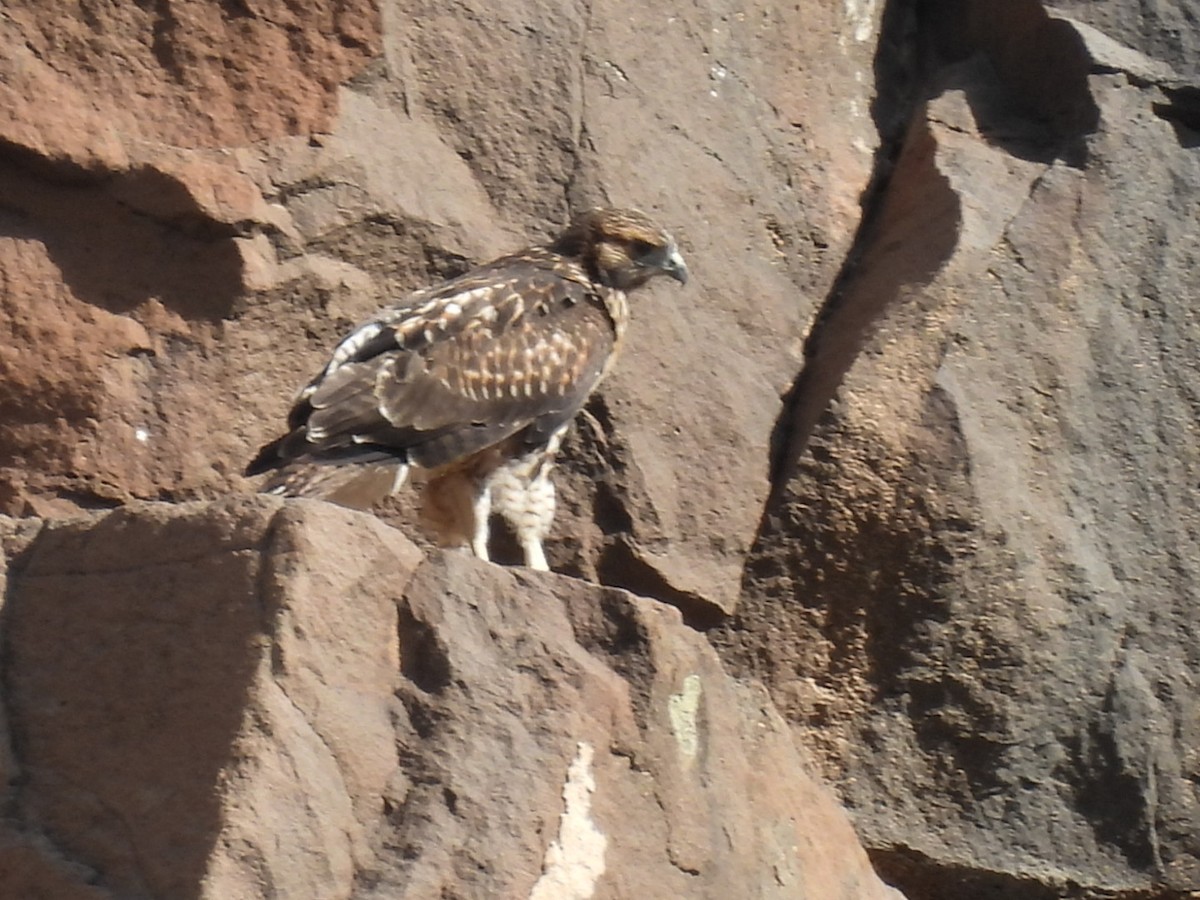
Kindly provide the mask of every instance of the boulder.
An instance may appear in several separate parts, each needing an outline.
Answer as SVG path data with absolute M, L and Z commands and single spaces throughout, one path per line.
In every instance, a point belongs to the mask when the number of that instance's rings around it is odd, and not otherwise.
M 9 552 L 3 615 L 5 821 L 0 846 L 0 879 L 8 896 L 59 898 L 345 898 L 526 897 L 544 900 L 596 897 L 763 897 L 861 900 L 899 896 L 879 882 L 837 801 L 811 778 L 787 726 L 762 690 L 731 680 L 706 641 L 665 604 L 561 576 L 497 567 L 455 552 L 424 558 L 411 542 L 373 517 L 321 503 L 260 497 L 178 505 L 139 504 L 99 516 L 43 523 L 5 521 L 2 535 Z

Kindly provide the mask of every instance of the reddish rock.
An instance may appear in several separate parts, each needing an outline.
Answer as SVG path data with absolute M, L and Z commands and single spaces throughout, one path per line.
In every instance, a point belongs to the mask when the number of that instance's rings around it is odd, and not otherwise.
M 915 898 L 1179 897 L 1198 889 L 1194 683 L 1197 472 L 1194 290 L 1197 111 L 1195 2 L 1066 2 L 1071 20 L 1033 0 L 996 4 L 837 2 L 672 8 L 564 4 L 183 2 L 152 4 L 6 3 L 0 22 L 0 362 L 0 511 L 51 518 L 138 500 L 207 500 L 251 489 L 239 472 L 340 334 L 383 302 L 557 230 L 573 210 L 599 201 L 645 206 L 678 235 L 695 276 L 685 291 L 653 291 L 637 303 L 626 353 L 565 448 L 558 476 L 561 505 L 548 550 L 556 570 L 674 603 L 713 640 L 736 675 L 761 678 L 810 755 L 836 782 L 880 868 Z M 361 798 L 404 807 L 405 783 L 377 784 L 387 757 L 358 758 L 344 735 L 377 726 L 378 706 L 332 702 L 303 673 L 333 666 L 280 639 L 297 660 L 284 703 L 252 708 L 272 734 L 305 734 L 298 721 L 320 721 L 321 751 L 310 735 L 284 751 L 252 729 L 219 799 L 181 791 L 230 843 L 183 851 L 182 872 L 210 872 L 212 897 L 259 891 L 258 872 L 279 870 L 280 884 L 392 886 L 407 877 L 448 885 L 455 860 L 484 858 L 461 825 L 463 854 L 392 871 Z M 538 844 L 523 831 L 511 850 L 542 871 L 552 836 L 562 854 L 595 838 L 561 810 L 589 796 L 578 740 L 536 746 L 546 772 Z M 95 896 L 84 867 L 51 832 L 0 836 L 0 871 L 18 891 Z M 318 847 L 316 868 L 290 867 L 247 824 L 275 799 L 306 823 L 294 846 Z M 109 866 L 123 839 L 100 801 L 78 791 L 80 838 Z M 715 845 L 676 816 L 645 827 L 687 868 Z M 324 780 L 346 757 L 361 775 L 353 787 L 325 790 L 311 812 L 295 773 Z M 117 667 L 60 608 L 63 633 L 111 684 Z M 593 744 L 593 819 L 617 789 L 604 746 Z M 213 758 L 236 728 L 197 700 L 207 730 L 196 745 Z M 135 894 L 174 876 L 113 862 L 111 876 Z M 600 697 L 641 684 L 638 667 L 589 682 Z M 380 514 L 420 542 L 408 494 Z M 438 735 L 446 754 L 492 745 L 465 730 Z M 185 745 L 181 713 L 162 700 L 168 750 Z M 111 803 L 154 806 L 129 774 Z M 170 829 L 136 838 L 168 855 L 182 838 Z M 493 572 L 497 595 L 547 585 Z M 466 592 L 483 592 L 470 565 L 452 562 Z M 275 633 L 248 613 L 233 635 Z M 27 530 L 5 537 L 20 569 Z M 223 645 L 213 652 L 230 666 L 251 664 Z M 176 655 L 164 632 L 140 640 Z M 437 819 L 437 783 L 420 802 Z M 648 777 L 695 787 L 665 768 Z M 612 620 L 638 631 L 641 612 Z
M 0 250 L 4 383 L 0 391 L 0 507 L 9 513 L 59 511 L 226 485 L 236 465 L 215 473 L 179 422 L 171 400 L 190 410 L 228 406 L 228 395 L 173 380 L 169 359 L 210 354 L 221 339 L 218 323 L 248 290 L 276 281 L 265 234 L 287 226 L 267 205 L 258 185 L 224 147 L 329 128 L 339 85 L 358 70 L 380 45 L 378 13 L 370 2 L 309 5 L 301 15 L 283 3 L 227 5 L 184 1 L 161 6 L 9 3 L 0 22 L 0 38 L 11 51 L 0 64 L 0 94 L 8 113 L 1 127 L 0 187 L 5 223 Z
M 98 146 L 93 133 L 99 131 L 105 146 L 134 139 L 182 147 L 218 147 L 327 129 L 336 108 L 336 89 L 380 49 L 379 12 L 368 0 L 310 3 L 301 11 L 280 0 L 217 4 L 194 0 L 155 5 L 130 4 L 100 5 L 77 1 L 48 6 L 24 0 L 7 3 L 2 24 L 6 45 L 18 47 L 17 56 L 8 58 L 4 68 L 18 76 L 7 85 L 27 106 L 19 107 L 33 121 L 12 123 L 26 129 L 30 140 L 20 145 L 36 152 L 49 148 L 61 151 L 55 158 L 81 164 L 90 159 L 110 169 L 121 157 L 119 150 L 87 153 Z M 89 113 L 76 121 L 56 101 L 60 95 Z
M 7 835 L 0 844 L 0 873 L 29 896 L 274 897 L 282 898 L 739 896 L 861 900 L 898 896 L 878 882 L 837 803 L 806 774 L 788 728 L 761 691 L 725 676 L 713 650 L 668 606 L 563 577 L 503 569 L 454 553 L 424 561 L 411 542 L 373 517 L 320 503 L 248 498 L 219 504 L 149 505 L 33 528 L 10 522 L 2 533 L 11 557 L 4 610 Z

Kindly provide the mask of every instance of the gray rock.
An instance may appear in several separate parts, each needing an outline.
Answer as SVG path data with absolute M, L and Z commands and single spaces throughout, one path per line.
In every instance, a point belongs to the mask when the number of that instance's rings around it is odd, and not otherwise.
M 1096 108 L 1095 129 L 1064 133 L 1063 123 L 1088 121 L 1065 106 L 1049 120 L 1005 72 L 1055 34 L 997 16 L 990 42 L 1006 48 L 1003 63 L 988 50 L 935 73 L 935 99 L 915 105 L 894 169 L 880 191 L 857 263 L 815 334 L 798 398 L 787 480 L 766 518 L 735 621 L 713 635 L 736 672 L 766 677 L 777 703 L 828 761 L 880 870 L 914 896 L 1062 897 L 1091 895 L 1178 896 L 1200 889 L 1200 806 L 1196 794 L 1197 579 L 1200 563 L 1197 335 L 1192 282 L 1200 247 L 1194 201 L 1200 173 L 1193 131 L 1162 111 L 1163 90 L 1110 64 L 1092 71 L 1077 109 Z

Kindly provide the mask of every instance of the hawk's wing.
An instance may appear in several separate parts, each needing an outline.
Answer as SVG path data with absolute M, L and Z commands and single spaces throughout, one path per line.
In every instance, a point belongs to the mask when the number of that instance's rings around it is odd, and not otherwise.
M 261 471 L 292 459 L 355 460 L 383 452 L 429 468 L 445 464 L 485 448 L 519 432 L 534 447 L 575 415 L 601 376 L 614 347 L 614 330 L 601 298 L 580 267 L 553 254 L 537 251 L 501 259 L 431 290 L 416 292 L 402 306 L 386 309 L 341 341 L 324 371 L 300 395 L 288 419 L 292 432 L 264 450 L 249 471 Z

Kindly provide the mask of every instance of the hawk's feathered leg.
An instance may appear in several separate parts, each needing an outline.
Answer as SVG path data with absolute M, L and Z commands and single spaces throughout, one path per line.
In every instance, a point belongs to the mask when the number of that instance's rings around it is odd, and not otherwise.
M 556 502 L 555 489 L 549 477 L 551 467 L 540 454 L 534 459 L 526 458 L 499 469 L 491 482 L 491 491 L 496 512 L 511 524 L 523 552 L 525 564 L 531 568 L 545 571 L 549 569 L 542 544 L 548 533 L 554 517 Z
M 423 489 L 420 513 L 422 524 L 441 547 L 469 548 L 481 559 L 488 560 L 487 540 L 488 536 L 487 527 L 491 499 L 484 480 L 468 467 L 454 466 L 428 475 Z
M 549 533 L 556 510 L 556 490 L 550 478 L 556 454 L 569 427 L 569 423 L 556 429 L 543 446 L 534 451 L 500 466 L 488 482 L 495 511 L 511 524 L 522 549 L 526 566 L 548 572 L 549 568 L 542 543 Z
M 474 524 L 473 534 L 471 540 L 471 547 L 476 557 L 484 561 L 490 561 L 488 547 L 490 532 L 489 523 L 492 504 L 492 498 L 490 486 L 484 485 L 475 498 L 472 508 L 472 517 Z
M 525 565 L 535 569 L 549 570 L 542 543 L 549 532 L 555 509 L 555 490 L 550 478 L 554 454 L 562 440 L 557 433 L 544 448 L 504 462 L 500 453 L 475 458 L 468 464 L 451 466 L 429 476 L 423 494 L 422 521 L 436 536 L 439 544 L 446 547 L 469 547 L 478 558 L 489 561 L 490 516 L 494 513 L 504 518 L 512 527 L 523 552 Z

